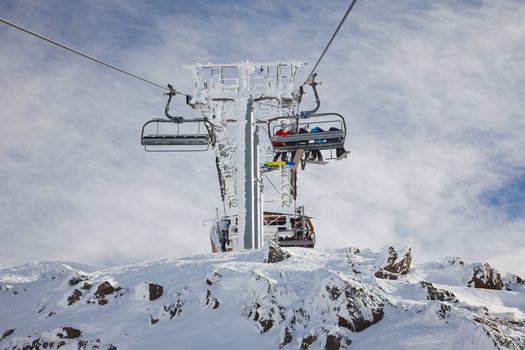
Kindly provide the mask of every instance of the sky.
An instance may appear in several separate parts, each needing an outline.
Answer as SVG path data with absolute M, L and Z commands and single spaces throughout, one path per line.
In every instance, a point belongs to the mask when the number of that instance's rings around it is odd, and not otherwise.
M 412 246 L 415 262 L 457 255 L 470 262 L 488 262 L 501 271 L 525 275 L 525 23 L 524 1 L 358 1 L 317 71 L 323 112 L 343 113 L 348 127 L 347 147 L 352 153 L 347 160 L 320 167 L 311 166 L 299 174 L 299 200 L 315 220 L 319 248 Z M 171 154 L 146 153 L 140 146 L 140 132 L 143 122 L 162 115 L 165 102 L 163 91 L 96 64 L 5 25 L 0 24 L 0 122 L 0 268 L 35 261 L 64 260 L 101 267 L 167 257 L 180 257 L 209 251 L 208 229 L 202 221 L 214 217 L 220 199 L 213 153 Z M 351 1 L 49 1 L 5 0 L 0 3 L 0 16 L 100 59 L 164 85 L 170 83 L 183 91 L 191 92 L 194 80 L 183 64 L 251 61 L 304 60 L 313 66 Z M 198 116 L 179 99 L 173 106 L 178 115 Z M 299 72 L 297 80 L 304 79 L 310 70 L 306 68 Z

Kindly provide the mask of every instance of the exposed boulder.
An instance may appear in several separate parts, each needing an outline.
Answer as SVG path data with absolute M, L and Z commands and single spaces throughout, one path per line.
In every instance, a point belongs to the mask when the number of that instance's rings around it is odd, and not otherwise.
M 152 301 L 156 300 L 162 296 L 163 294 L 163 286 L 153 283 L 149 283 L 149 300 Z
M 487 263 L 482 264 L 477 264 L 473 265 L 473 275 L 466 285 L 469 287 L 479 288 L 486 289 L 492 289 L 499 290 L 503 289 L 503 283 L 500 274 Z
M 90 298 L 87 302 L 89 304 L 93 304 L 97 303 L 100 305 L 106 305 L 108 302 L 108 296 L 114 294 L 114 298 L 117 298 L 125 294 L 126 294 L 127 290 L 125 290 L 121 287 L 113 287 L 110 282 L 105 281 L 99 285 L 94 293 L 94 297 Z
M 388 255 L 386 263 L 384 267 L 375 272 L 375 277 L 385 279 L 397 280 L 399 276 L 406 274 L 410 271 L 411 261 L 412 261 L 411 248 L 408 248 L 402 259 L 398 261 L 398 253 L 393 247 L 389 247 L 388 251 Z
M 291 254 L 283 249 L 273 241 L 270 240 L 269 243 L 267 258 L 265 260 L 266 263 L 276 263 L 287 259 L 291 257 Z
M 75 328 L 71 327 L 63 327 L 61 332 L 58 332 L 57 335 L 60 338 L 72 339 L 80 337 L 82 333 L 81 331 Z
M 15 329 L 10 329 L 6 330 L 0 338 L 0 342 L 1 341 L 9 336 L 13 334 Z

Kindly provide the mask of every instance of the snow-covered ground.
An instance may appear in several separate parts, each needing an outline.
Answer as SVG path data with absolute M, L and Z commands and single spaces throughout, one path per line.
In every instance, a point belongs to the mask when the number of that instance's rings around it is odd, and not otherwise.
M 265 263 L 266 251 L 246 251 L 224 254 L 212 254 L 140 263 L 97 271 L 74 263 L 36 263 L 0 270 L 0 339 L 1 349 L 263 349 L 482 349 L 525 349 L 525 288 L 521 279 L 509 274 L 502 278 L 502 290 L 475 288 L 471 280 L 480 264 L 467 264 L 457 257 L 416 265 L 406 274 L 390 273 L 390 279 L 377 278 L 377 272 L 387 264 L 388 253 L 351 248 L 330 250 L 291 248 L 289 259 L 276 263 Z

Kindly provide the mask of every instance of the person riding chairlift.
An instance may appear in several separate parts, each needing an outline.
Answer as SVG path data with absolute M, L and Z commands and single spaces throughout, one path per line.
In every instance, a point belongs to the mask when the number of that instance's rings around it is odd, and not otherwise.
M 321 151 L 317 149 L 315 149 L 310 151 L 311 158 L 312 160 L 323 161 L 323 159 Z M 325 131 L 321 128 L 317 126 L 317 127 L 312 128 L 310 131 L 310 133 L 314 133 L 323 132 Z M 314 141 L 315 144 L 320 144 L 326 142 L 326 140 L 324 139 L 319 139 Z
M 340 148 L 336 148 L 336 157 L 338 158 L 348 152 L 343 148 L 345 147 L 338 147 Z M 342 140 L 342 138 L 331 138 L 333 139 L 328 139 L 328 142 L 341 142 Z M 330 126 L 329 131 L 341 131 L 341 130 L 335 127 L 331 127 Z
M 287 126 L 285 123 L 281 122 L 280 127 L 281 125 L 281 128 L 275 132 L 275 136 L 281 137 L 284 136 L 288 136 L 292 133 L 286 128 Z M 287 152 L 276 152 L 276 153 L 273 159 L 274 162 L 278 161 L 280 157 L 282 161 L 286 162 L 287 160 Z M 276 141 L 272 143 L 274 147 L 281 147 L 285 145 L 285 143 L 283 142 Z
M 301 149 L 301 145 L 307 145 L 308 143 L 308 141 L 298 141 L 297 143 L 298 147 L 296 148 Z M 305 128 L 301 127 L 298 131 L 297 134 L 307 134 L 308 132 Z M 291 152 L 291 160 L 293 161 L 295 157 L 296 153 L 295 149 L 294 151 Z

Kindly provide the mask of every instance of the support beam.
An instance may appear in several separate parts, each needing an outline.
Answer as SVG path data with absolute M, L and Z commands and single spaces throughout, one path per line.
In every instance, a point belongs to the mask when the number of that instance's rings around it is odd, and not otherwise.
M 253 99 L 249 98 L 247 102 L 246 112 L 245 135 L 245 159 L 244 166 L 245 178 L 244 189 L 245 193 L 244 232 L 244 249 L 257 249 L 261 247 L 262 230 L 261 232 L 262 213 L 260 205 L 260 193 L 259 188 L 260 184 L 259 177 L 259 164 L 257 127 L 255 125 L 253 103 Z

